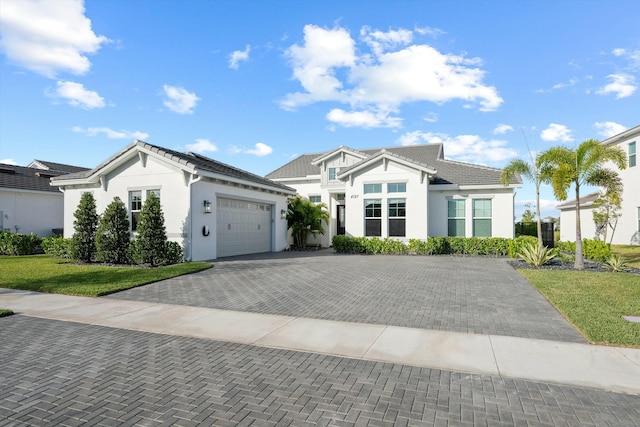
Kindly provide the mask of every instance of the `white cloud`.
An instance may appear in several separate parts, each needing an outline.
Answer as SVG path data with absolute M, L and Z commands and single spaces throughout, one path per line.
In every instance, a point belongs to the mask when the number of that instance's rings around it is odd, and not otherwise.
M 551 123 L 548 128 L 541 132 L 541 139 L 545 141 L 552 142 L 558 142 L 556 141 L 564 142 L 568 142 L 573 141 L 572 131 L 566 126 L 561 124 Z
M 72 129 L 73 132 L 82 133 L 88 136 L 96 136 L 100 134 L 104 134 L 107 138 L 112 139 L 146 140 L 149 136 L 149 134 L 144 132 L 123 130 L 117 131 L 107 127 L 92 127 L 86 128 L 75 126 Z
M 164 100 L 163 104 L 172 111 L 181 114 L 192 114 L 195 108 L 197 103 L 200 99 L 193 93 L 189 92 L 182 87 L 166 85 L 163 86 L 164 95 L 168 98 Z
M 246 154 L 249 154 L 261 157 L 264 156 L 271 154 L 273 151 L 271 147 L 263 143 L 259 142 L 257 143 L 256 143 L 253 149 L 246 150 L 242 151 Z
M 345 127 L 379 128 L 384 127 L 391 128 L 400 127 L 402 123 L 402 119 L 397 117 L 389 117 L 389 112 L 357 111 L 348 112 L 337 108 L 330 111 L 326 116 L 327 120 Z
M 70 105 L 86 109 L 103 108 L 105 104 L 104 98 L 100 96 L 97 92 L 85 89 L 83 84 L 69 81 L 58 81 L 56 90 L 53 92 L 48 92 L 48 95 L 54 97 L 64 99 Z
M 198 153 L 209 152 L 214 152 L 218 151 L 217 146 L 209 140 L 200 138 L 199 139 L 195 139 L 195 143 L 186 145 L 187 150 Z
M 438 114 L 433 112 L 429 112 L 424 118 L 423 116 L 423 120 L 429 123 L 434 123 L 438 121 L 439 119 Z
M 426 26 L 424 27 L 417 27 L 415 28 L 415 32 L 421 35 L 429 35 L 435 37 L 446 34 L 444 31 L 438 28 L 434 28 Z
M 505 124 L 498 124 L 494 130 L 493 131 L 494 134 L 505 134 L 506 132 L 513 131 L 513 127 L 509 125 Z
M 615 56 L 622 57 L 628 59 L 630 62 L 630 67 L 632 70 L 636 70 L 640 69 L 640 49 L 631 50 L 622 48 L 617 48 L 612 51 L 612 54 Z
M 18 165 L 18 164 L 14 159 L 10 158 L 5 158 L 7 159 L 0 159 L 0 163 L 5 164 L 14 165 Z
M 440 104 L 457 99 L 465 102 L 465 107 L 476 107 L 483 111 L 496 110 L 503 101 L 495 87 L 484 85 L 485 71 L 481 70 L 482 60 L 461 55 L 445 54 L 426 44 L 412 44 L 416 34 L 421 32 L 401 29 L 384 32 L 363 27 L 359 34 L 364 45 L 359 48 L 349 32 L 343 28 L 327 29 L 308 24 L 304 29 L 304 43 L 300 45 L 295 44 L 285 51 L 293 70 L 293 79 L 302 84 L 303 91 L 286 94 L 279 104 L 283 109 L 292 110 L 308 104 L 325 101 L 338 102 L 350 105 L 353 113 L 371 112 L 374 117 L 378 111 L 397 111 L 402 104 L 413 102 L 429 102 Z M 363 124 L 367 125 L 371 122 L 364 119 Z M 372 53 L 366 52 L 367 46 Z M 347 121 L 351 126 L 354 121 Z
M 229 57 L 229 68 L 235 69 L 239 69 L 239 63 L 242 61 L 247 61 L 249 58 L 249 54 L 251 49 L 250 45 L 246 45 L 245 50 L 241 51 L 238 50 L 231 53 Z
M 416 145 L 424 143 L 442 143 L 444 146 L 445 157 L 451 159 L 478 164 L 498 164 L 517 155 L 516 151 L 507 147 L 507 141 L 497 140 L 486 140 L 477 135 L 466 135 L 450 136 L 446 134 L 416 131 L 406 133 L 399 138 L 398 142 L 403 146 L 412 145 Z
M 85 11 L 83 0 L 60 0 L 56 1 L 40 0 L 2 0 L 2 12 L 0 16 L 0 48 L 11 62 L 42 75 L 52 78 L 60 72 L 70 72 L 78 75 L 87 73 L 92 65 L 86 55 L 97 52 L 103 44 L 110 41 L 105 37 L 97 35 L 92 31 L 90 19 L 84 16 Z
M 605 138 L 609 138 L 610 137 L 618 134 L 626 130 L 627 127 L 618 123 L 608 121 L 610 122 L 595 122 L 594 126 L 598 131 L 599 135 Z
M 631 96 L 637 89 L 635 78 L 634 76 L 629 74 L 620 73 L 618 74 L 611 74 L 606 76 L 613 81 L 595 92 L 601 95 L 616 94 L 615 98 L 619 99 Z

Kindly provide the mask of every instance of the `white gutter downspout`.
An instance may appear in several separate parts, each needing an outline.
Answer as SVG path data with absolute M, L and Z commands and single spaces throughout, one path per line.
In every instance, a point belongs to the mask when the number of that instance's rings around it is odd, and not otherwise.
M 193 214 L 194 216 L 193 207 L 193 189 L 192 185 L 202 180 L 202 176 L 197 175 L 196 173 L 192 173 L 189 177 L 198 176 L 194 179 L 190 178 L 188 183 L 189 189 L 189 259 L 186 261 L 191 261 L 193 257 Z

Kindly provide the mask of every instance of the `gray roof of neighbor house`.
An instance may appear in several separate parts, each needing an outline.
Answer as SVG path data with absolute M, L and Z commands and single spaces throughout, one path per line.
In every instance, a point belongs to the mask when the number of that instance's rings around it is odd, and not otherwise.
M 429 167 L 436 170 L 436 177 L 432 184 L 483 185 L 500 185 L 501 169 L 444 159 L 443 144 L 437 143 L 411 146 L 393 147 L 380 149 L 356 150 L 360 153 L 364 153 L 368 157 L 364 161 L 378 154 L 383 150 L 412 162 L 419 166 Z M 270 179 L 301 178 L 320 174 L 320 167 L 312 164 L 313 160 L 327 153 L 304 154 L 265 176 Z M 521 178 L 517 176 L 511 180 L 511 184 L 522 184 Z
M 79 172 L 89 170 L 89 168 L 75 166 L 36 159 L 29 164 L 28 167 L 46 170 L 56 172 L 62 172 L 59 174 L 66 174 Z
M 175 162 L 202 171 L 209 172 L 247 181 L 262 185 L 271 187 L 289 192 L 295 192 L 295 190 L 285 185 L 226 164 L 209 158 L 199 154 L 190 152 L 184 153 L 146 143 L 138 140 L 126 147 L 122 150 L 93 169 L 64 176 L 64 180 L 71 179 L 79 179 L 88 178 L 97 173 L 106 166 L 115 160 L 129 152 L 133 147 L 141 147 Z M 56 179 L 51 180 L 55 183 Z
M 586 206 L 591 205 L 594 201 L 598 199 L 600 194 L 599 192 L 595 192 L 579 198 L 580 206 Z M 557 205 L 556 208 L 560 210 L 570 208 L 576 208 L 576 199 L 571 200 L 567 201 Z
M 50 186 L 50 178 L 66 174 L 68 170 L 88 170 L 85 168 L 50 162 L 34 161 L 28 167 L 6 164 L 0 164 L 0 188 L 5 188 L 17 190 L 43 191 L 50 192 L 59 193 L 58 189 Z M 38 162 L 44 165 L 54 165 L 57 167 L 48 169 L 39 166 L 34 163 Z

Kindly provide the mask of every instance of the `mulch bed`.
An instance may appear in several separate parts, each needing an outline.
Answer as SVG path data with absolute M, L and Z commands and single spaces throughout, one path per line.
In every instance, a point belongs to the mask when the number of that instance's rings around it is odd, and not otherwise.
M 531 269 L 554 270 L 574 270 L 574 261 L 563 261 L 556 259 L 540 267 L 531 266 L 523 260 L 519 259 L 515 260 L 511 259 L 507 261 L 514 269 Z M 587 260 L 585 260 L 585 271 L 590 272 L 606 272 L 610 273 L 613 272 L 605 268 L 602 264 Z M 636 274 L 640 274 L 640 269 L 629 267 L 625 272 Z

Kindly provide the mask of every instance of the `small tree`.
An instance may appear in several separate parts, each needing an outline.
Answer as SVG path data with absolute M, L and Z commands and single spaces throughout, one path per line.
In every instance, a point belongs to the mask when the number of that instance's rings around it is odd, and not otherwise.
M 77 260 L 85 262 L 92 262 L 96 252 L 95 238 L 98 221 L 98 216 L 96 212 L 96 204 L 93 196 L 89 191 L 82 194 L 77 210 L 73 213 L 75 218 L 74 225 L 74 233 L 72 237 L 73 244 L 72 251 L 72 257 Z
M 138 221 L 135 248 L 136 254 L 138 261 L 155 266 L 162 263 L 165 257 L 165 250 L 167 243 L 166 229 L 164 222 L 164 216 L 160 204 L 160 199 L 153 193 L 150 192 L 141 210 Z
M 531 209 L 531 203 L 526 203 L 525 206 L 526 208 L 522 215 L 522 217 L 521 221 L 527 223 L 531 223 L 535 221 L 536 219 L 536 215 Z
M 129 222 L 126 207 L 119 197 L 116 196 L 112 202 L 108 205 L 100 219 L 96 236 L 96 258 L 104 262 L 119 264 L 125 264 L 129 262 L 129 251 L 130 243 Z
M 603 239 L 606 244 L 607 239 L 608 229 L 612 229 L 610 244 L 613 239 L 619 218 L 621 217 L 622 191 L 622 183 L 619 177 L 614 177 L 610 182 L 606 183 L 603 189 L 599 192 L 599 197 L 592 203 L 593 211 L 593 218 L 597 228 L 601 224 L 603 228 Z
M 294 244 L 303 248 L 306 247 L 307 240 L 309 235 L 313 235 L 315 237 L 319 234 L 324 234 L 325 230 L 322 226 L 322 222 L 328 223 L 330 217 L 328 212 L 324 203 L 315 204 L 310 201 L 299 196 L 297 196 L 289 201 L 287 215 L 288 228 L 292 230 L 294 240 Z

